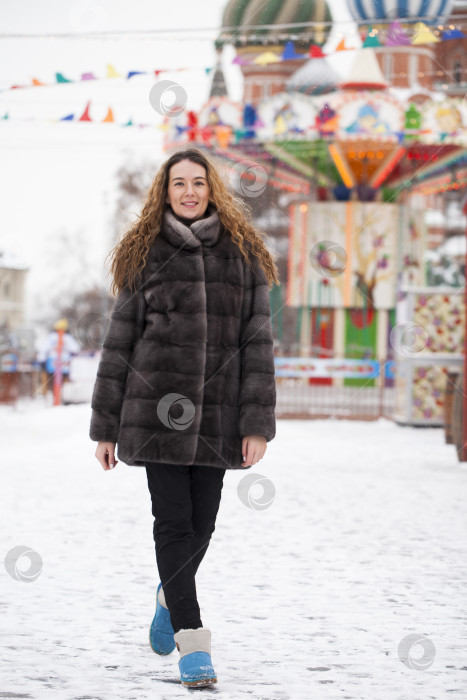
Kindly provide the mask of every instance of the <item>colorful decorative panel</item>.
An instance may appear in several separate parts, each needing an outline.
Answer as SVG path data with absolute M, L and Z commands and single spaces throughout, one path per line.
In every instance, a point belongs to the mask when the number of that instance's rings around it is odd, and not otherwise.
M 374 309 L 345 309 L 345 358 L 376 359 L 377 313 Z M 349 386 L 374 386 L 374 380 L 349 379 L 345 379 L 344 385 Z
M 465 308 L 464 290 L 454 290 L 450 293 L 438 293 L 434 291 L 413 293 L 413 322 L 424 330 L 423 342 L 427 351 L 437 353 L 441 352 L 460 353 L 464 351 Z
M 401 216 L 399 204 L 350 202 L 318 202 L 291 206 L 290 215 L 287 303 L 292 306 L 363 308 L 391 309 L 395 307 L 398 258 L 411 272 L 412 278 L 418 285 L 423 282 L 422 252 L 425 244 L 422 211 L 413 211 L 407 216 Z M 413 236 L 412 253 L 398 255 L 398 242 Z
M 399 347 L 400 342 L 396 342 L 396 402 L 395 419 L 405 423 L 435 425 L 444 425 L 444 402 L 446 386 L 446 375 L 449 370 L 461 370 L 463 365 L 465 310 L 464 289 L 442 287 L 418 287 L 413 289 L 404 287 L 399 297 L 397 307 L 397 324 L 407 329 L 400 336 L 406 341 Z

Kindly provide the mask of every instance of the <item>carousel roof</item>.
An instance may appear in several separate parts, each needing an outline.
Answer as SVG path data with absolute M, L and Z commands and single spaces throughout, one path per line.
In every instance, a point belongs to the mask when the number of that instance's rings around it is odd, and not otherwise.
M 453 7 L 453 0 L 347 0 L 347 5 L 353 18 L 358 22 L 368 20 L 389 20 L 417 18 L 429 23 L 445 19 L 450 15 Z
M 377 59 L 373 49 L 367 48 L 358 51 L 345 81 L 341 82 L 340 88 L 363 90 L 364 89 L 383 89 L 389 86 L 382 73 Z
M 272 0 L 268 2 L 261 0 L 229 0 L 223 12 L 221 32 L 215 43 L 216 48 L 221 48 L 225 44 L 232 44 L 236 47 L 256 45 L 285 45 L 287 41 L 293 40 L 292 34 L 297 36 L 296 41 L 307 45 L 316 44 L 323 45 L 328 37 L 331 27 L 332 16 L 326 0 Z M 279 25 L 309 22 L 321 22 L 330 23 L 319 26 L 308 27 L 300 26 L 284 29 L 281 36 L 280 30 L 266 25 Z M 264 29 L 257 26 L 265 25 Z
M 295 91 L 310 95 L 315 95 L 324 94 L 335 90 L 341 81 L 341 79 L 337 72 L 331 67 L 325 58 L 312 58 L 295 72 L 286 82 L 286 87 L 288 91 Z

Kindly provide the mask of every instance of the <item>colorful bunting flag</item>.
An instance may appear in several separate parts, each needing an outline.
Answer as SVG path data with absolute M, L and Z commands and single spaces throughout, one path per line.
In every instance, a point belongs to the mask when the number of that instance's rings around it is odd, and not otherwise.
M 92 120 L 89 114 L 90 102 L 88 102 L 84 111 L 82 115 L 79 119 L 78 121 L 92 121 Z
M 441 41 L 431 30 L 425 23 L 421 22 L 417 22 L 415 26 L 414 32 L 414 36 L 412 40 L 412 45 L 417 45 L 431 43 L 437 43 Z
M 106 116 L 103 120 L 103 122 L 112 122 L 116 121 L 114 119 L 113 112 L 111 108 L 108 108 L 108 111 Z
M 279 62 L 282 60 L 274 53 L 270 51 L 260 54 L 255 60 L 254 58 L 253 63 L 260 65 L 265 65 L 271 63 Z
M 96 78 L 93 73 L 83 73 L 81 77 L 81 81 L 92 80 L 96 80 Z
M 56 82 L 59 83 L 72 83 L 73 81 L 68 79 L 64 77 L 62 73 L 56 73 Z
M 362 48 L 370 48 L 381 47 L 381 44 L 376 33 L 373 32 L 373 28 L 370 26 L 366 37 L 362 45 Z
M 399 21 L 396 20 L 390 25 L 386 39 L 386 46 L 395 46 L 410 45 L 411 41 L 409 36 L 405 30 L 402 26 Z
M 325 58 L 325 54 L 322 51 L 321 47 L 318 45 L 314 44 L 310 46 L 309 52 L 309 56 L 312 58 Z
M 443 41 L 445 40 L 449 40 L 463 38 L 466 36 L 462 31 L 456 28 L 452 29 L 451 29 L 443 31 L 442 37 Z
M 120 73 L 118 73 L 114 67 L 110 64 L 107 64 L 107 78 L 113 78 L 122 77 Z
M 335 49 L 336 52 L 341 51 L 349 50 L 345 43 L 345 38 L 343 38 L 339 43 Z
M 238 55 L 232 60 L 232 64 L 243 65 L 245 65 L 249 63 L 250 62 L 245 59 L 244 59 L 239 55 Z
M 307 58 L 307 54 L 296 54 L 294 45 L 292 41 L 287 41 L 282 54 L 282 60 L 294 60 L 298 59 Z

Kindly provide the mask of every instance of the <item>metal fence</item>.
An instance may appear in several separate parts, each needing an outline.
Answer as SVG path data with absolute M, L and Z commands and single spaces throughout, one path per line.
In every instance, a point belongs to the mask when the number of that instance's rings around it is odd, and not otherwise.
M 278 418 L 340 418 L 364 420 L 375 420 L 382 416 L 392 418 L 395 401 L 393 362 L 379 362 L 375 360 L 307 358 L 276 358 L 276 387 L 277 393 L 276 414 Z
M 336 386 L 315 384 L 311 385 L 304 379 L 294 378 L 277 378 L 276 383 L 277 396 L 276 411 L 276 417 L 281 418 L 340 418 L 360 420 L 375 420 L 381 417 L 392 418 L 395 399 L 395 388 L 390 386 Z

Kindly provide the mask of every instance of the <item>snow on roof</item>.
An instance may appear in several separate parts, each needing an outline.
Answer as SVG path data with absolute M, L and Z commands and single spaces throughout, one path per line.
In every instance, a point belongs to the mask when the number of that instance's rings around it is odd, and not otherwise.
M 15 255 L 9 252 L 0 250 L 0 268 L 7 269 L 26 270 L 30 268 Z
M 341 79 L 337 72 L 330 66 L 326 58 L 313 58 L 308 61 L 289 78 L 286 83 L 287 90 L 295 90 L 307 94 L 321 94 L 335 90 Z
M 366 87 L 381 88 L 389 87 L 382 73 L 374 50 L 370 48 L 357 50 L 357 51 L 348 75 L 345 81 L 341 83 L 340 87 L 357 89 Z

